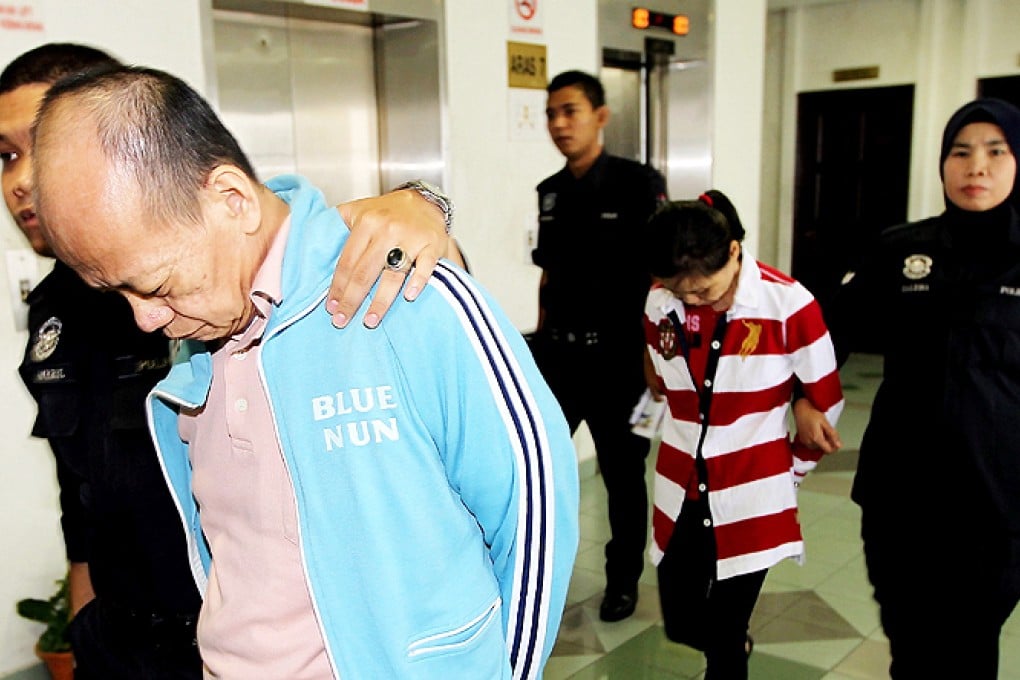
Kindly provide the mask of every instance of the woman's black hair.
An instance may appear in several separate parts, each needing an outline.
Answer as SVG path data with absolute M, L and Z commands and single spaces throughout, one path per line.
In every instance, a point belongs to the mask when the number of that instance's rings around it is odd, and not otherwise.
M 735 208 L 726 195 L 717 190 L 709 190 L 696 200 L 675 201 L 662 205 L 651 218 L 646 228 L 644 241 L 646 265 L 652 276 L 662 278 L 712 275 L 724 267 L 729 259 L 731 241 L 743 242 L 745 232 Z

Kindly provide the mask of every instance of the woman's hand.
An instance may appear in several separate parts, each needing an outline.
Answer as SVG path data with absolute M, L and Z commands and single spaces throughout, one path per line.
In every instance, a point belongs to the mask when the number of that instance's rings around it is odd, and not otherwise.
M 794 402 L 793 409 L 796 426 L 796 438 L 803 445 L 811 449 L 819 449 L 824 453 L 832 453 L 843 446 L 837 431 L 829 422 L 823 413 L 819 410 L 806 398 L 800 398 Z

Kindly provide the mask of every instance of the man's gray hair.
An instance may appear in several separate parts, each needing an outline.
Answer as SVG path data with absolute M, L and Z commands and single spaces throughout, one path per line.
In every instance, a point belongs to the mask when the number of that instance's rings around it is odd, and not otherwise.
M 117 175 L 134 182 L 140 190 L 144 206 L 162 223 L 184 222 L 198 224 L 200 219 L 199 193 L 212 169 L 223 164 L 236 166 L 254 181 L 258 181 L 254 169 L 234 138 L 205 100 L 182 80 L 164 72 L 140 67 L 114 66 L 73 75 L 57 82 L 46 94 L 33 129 L 33 142 L 36 155 L 45 154 L 49 145 L 60 145 L 60 139 L 53 137 L 49 123 L 69 102 L 77 105 L 74 115 L 78 123 L 94 124 L 101 149 Z

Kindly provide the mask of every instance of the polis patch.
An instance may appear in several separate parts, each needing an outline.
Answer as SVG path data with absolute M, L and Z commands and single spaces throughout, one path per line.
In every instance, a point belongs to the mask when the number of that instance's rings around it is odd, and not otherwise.
M 913 254 L 905 258 L 904 263 L 903 273 L 906 278 L 913 280 L 918 280 L 927 277 L 931 272 L 933 261 L 930 256 L 923 254 Z
M 557 196 L 556 192 L 551 192 L 553 193 L 544 194 L 541 199 L 541 208 L 543 212 L 547 212 L 551 211 L 555 207 Z
M 36 332 L 29 353 L 29 357 L 32 362 L 41 362 L 49 358 L 57 348 L 62 330 L 62 323 L 57 317 L 51 317 L 45 322 L 44 322 Z

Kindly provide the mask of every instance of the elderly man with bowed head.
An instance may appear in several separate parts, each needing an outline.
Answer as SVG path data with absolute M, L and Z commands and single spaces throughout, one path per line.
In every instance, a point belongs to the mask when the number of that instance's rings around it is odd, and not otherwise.
M 338 215 L 302 177 L 283 176 L 261 185 L 242 151 L 204 100 L 181 80 L 156 70 L 122 66 L 86 74 L 55 84 L 41 107 L 35 130 L 36 189 L 44 233 L 58 255 L 92 286 L 125 295 L 142 330 L 161 329 L 168 337 L 204 341 L 149 394 L 149 420 L 168 484 L 180 511 L 197 580 L 205 587 L 197 638 L 208 676 L 229 678 L 539 678 L 554 643 L 577 545 L 577 471 L 566 421 L 530 357 L 523 339 L 477 283 L 459 269 L 440 263 L 413 305 L 399 298 L 377 331 L 356 323 L 338 333 L 320 308 L 347 235 Z

